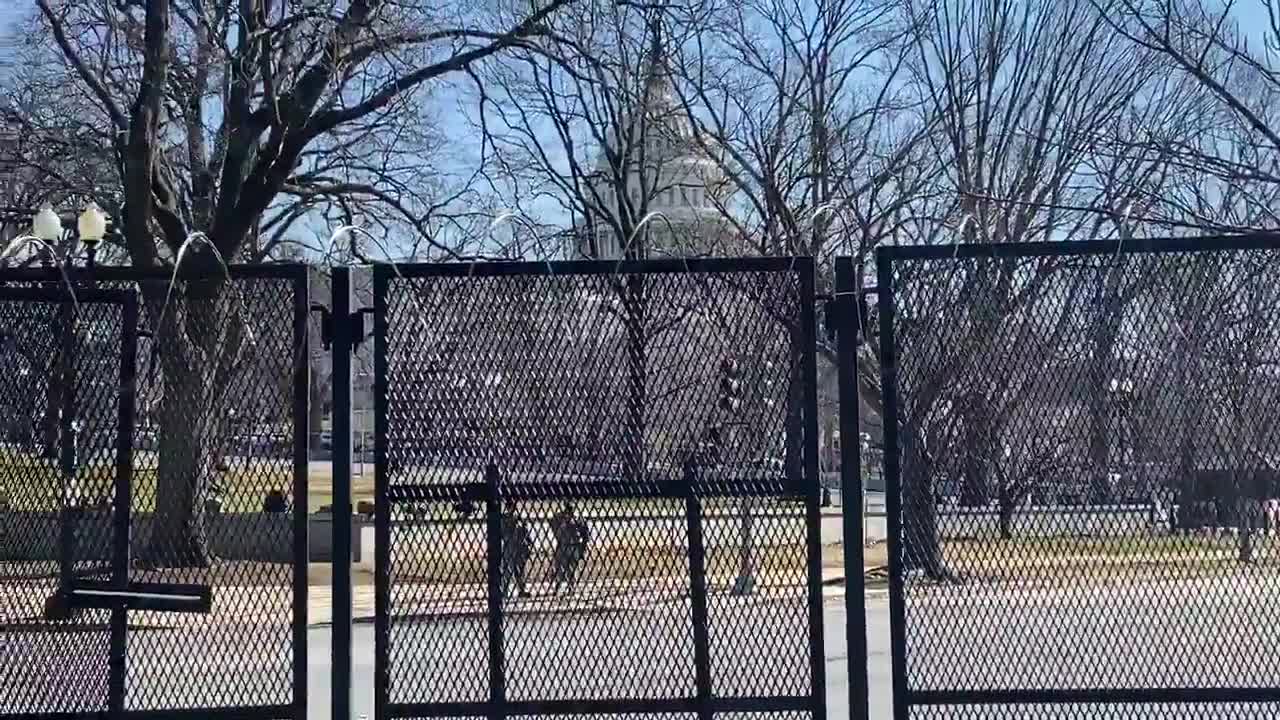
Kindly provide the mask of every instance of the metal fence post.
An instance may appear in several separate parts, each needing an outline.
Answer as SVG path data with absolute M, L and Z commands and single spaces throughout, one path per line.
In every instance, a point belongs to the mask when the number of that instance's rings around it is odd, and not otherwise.
M 903 551 L 904 546 L 899 449 L 896 350 L 894 335 L 895 310 L 894 306 L 892 258 L 881 248 L 877 253 L 877 277 L 879 317 L 881 341 L 881 373 L 884 401 L 883 426 L 884 466 L 890 582 L 890 622 L 893 716 L 895 720 L 909 720 L 909 707 L 907 675 Z
M 293 432 L 292 457 L 293 493 L 292 539 L 293 543 L 293 708 L 298 719 L 307 717 L 308 681 L 308 573 L 310 557 L 309 529 L 309 440 L 311 432 L 309 406 L 310 395 L 309 290 L 309 272 L 304 268 L 298 268 L 292 284 L 293 313 L 292 322 L 292 341 L 295 349 L 292 366 L 292 394 L 291 401 Z
M 334 720 L 347 720 L 351 717 L 352 621 L 351 547 L 352 543 L 352 497 L 351 480 L 352 462 L 351 405 L 352 401 L 351 372 L 353 347 L 352 324 L 349 320 L 351 303 L 350 270 L 344 266 L 332 270 L 332 320 L 333 324 L 332 369 L 333 414 L 332 423 L 333 527 L 332 572 L 333 585 L 332 650 L 333 654 L 332 701 Z
M 853 324 L 858 312 L 859 297 L 854 265 L 850 258 L 843 257 L 836 260 L 836 319 L 840 432 L 842 533 L 845 578 L 846 640 L 849 680 L 849 715 L 852 720 L 867 720 L 869 711 L 864 548 L 865 538 L 864 515 L 866 508 L 860 457 L 860 414 L 857 372 L 857 328 Z
M 77 424 L 76 417 L 76 341 L 74 329 L 75 317 L 72 302 L 64 301 L 60 306 L 61 380 L 63 387 L 58 417 L 58 460 L 62 484 L 59 538 L 59 596 L 55 601 L 54 607 L 71 615 L 70 596 L 75 580 L 75 561 L 78 527 L 80 518 L 78 478 Z
M 802 355 L 801 370 L 804 414 L 803 419 L 803 449 L 807 560 L 808 566 L 809 659 L 813 705 L 812 720 L 826 720 L 825 638 L 823 611 L 821 510 L 822 494 L 819 454 L 819 436 L 817 371 L 816 270 L 812 258 L 796 258 L 793 264 L 799 280 L 799 325 Z
M 113 522 L 111 575 L 113 587 L 119 590 L 128 590 L 131 561 L 131 526 L 133 471 L 133 454 L 136 402 L 136 380 L 138 304 L 131 295 L 121 307 L 120 360 L 119 377 L 120 389 L 117 406 L 116 462 L 112 518 Z M 127 680 L 127 612 L 124 606 L 112 608 L 110 624 L 109 710 L 114 713 L 124 713 L 126 706 Z
M 505 654 L 503 604 L 504 584 L 502 574 L 504 570 L 502 512 L 500 492 L 500 470 L 494 463 L 486 466 L 484 475 L 486 508 L 486 565 L 488 620 L 489 687 L 490 720 L 500 720 L 505 716 L 504 707 L 506 702 L 505 677 Z
M 706 559 L 701 500 L 698 494 L 699 475 L 697 464 L 692 458 L 685 462 L 682 474 L 682 489 L 685 495 L 685 507 L 693 639 L 696 695 L 700 720 L 711 720 L 712 688 L 709 631 L 708 594 L 706 575 Z
M 390 498 L 390 478 L 388 462 L 388 368 L 387 345 L 389 277 L 386 266 L 374 266 L 373 272 L 374 316 L 373 348 L 374 364 L 374 404 L 375 426 L 374 449 L 375 501 L 375 646 L 374 689 L 375 719 L 382 720 L 390 715 L 390 644 L 392 508 Z

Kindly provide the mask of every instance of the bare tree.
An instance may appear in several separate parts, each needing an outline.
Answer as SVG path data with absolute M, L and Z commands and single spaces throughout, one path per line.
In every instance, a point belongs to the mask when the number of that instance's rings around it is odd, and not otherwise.
M 265 0 L 209 3 L 169 0 L 114 5 L 37 0 L 45 37 L 57 48 L 69 78 L 92 103 L 94 117 L 119 178 L 121 233 L 130 263 L 138 267 L 163 266 L 197 231 L 209 239 L 208 248 L 192 252 L 188 271 L 216 279 L 217 258 L 241 258 L 284 193 L 317 192 L 334 181 L 316 155 L 379 136 L 387 143 L 403 125 L 394 118 L 438 80 L 539 35 L 543 22 L 573 1 L 554 0 L 516 17 L 479 8 L 472 16 L 445 16 L 374 0 L 354 0 L 332 14 L 307 5 L 278 4 Z M 213 450 L 224 403 L 228 376 L 247 346 L 244 328 L 232 309 L 232 297 L 223 281 L 188 282 L 181 302 L 162 313 L 165 287 L 144 286 L 148 312 L 159 338 L 164 381 L 156 527 L 149 559 L 163 566 L 205 566 L 210 562 L 203 510 L 213 471 Z M 421 209 L 403 214 L 421 217 Z
M 1183 0 L 1176 2 L 1150 2 L 1146 0 L 1091 0 L 1110 22 L 1115 31 L 1136 46 L 1165 58 L 1175 72 L 1200 87 L 1198 112 L 1192 116 L 1200 130 L 1166 143 L 1185 179 L 1182 192 L 1168 201 L 1186 227 L 1225 231 L 1272 228 L 1276 227 L 1275 186 L 1280 183 L 1280 119 L 1274 110 L 1280 85 L 1275 53 L 1280 47 L 1280 4 L 1267 0 L 1255 4 L 1264 12 L 1268 23 L 1251 33 L 1240 25 L 1239 3 L 1233 1 Z M 1231 212 L 1224 218 L 1221 194 L 1226 194 Z
M 830 259 L 840 251 L 865 259 L 877 242 L 891 237 L 908 198 L 925 187 L 932 166 L 918 155 L 929 122 L 901 83 L 910 25 L 899 23 L 892 5 L 874 0 L 834 0 L 811 3 L 776 1 L 733 3 L 709 1 L 670 9 L 673 85 L 687 114 L 694 139 L 717 165 L 732 190 L 715 204 L 748 252 L 770 255 L 809 255 L 819 260 L 819 292 L 828 292 Z M 803 378 L 794 374 L 788 381 L 793 394 L 785 405 L 785 467 L 792 477 L 802 472 L 804 419 Z M 864 348 L 860 354 L 859 390 L 864 406 L 878 411 L 880 400 L 876 358 Z M 835 348 L 821 341 L 820 376 L 835 362 Z M 774 319 L 789 332 L 797 358 L 801 352 L 799 328 L 780 317 Z M 798 374 L 801 363 L 788 364 Z
M 1134 146 L 1127 135 L 1136 118 L 1165 114 L 1178 93 L 1160 91 L 1154 55 L 1129 43 L 1087 2 L 1004 3 L 943 0 L 909 8 L 917 31 L 912 35 L 911 83 L 925 99 L 939 129 L 927 139 L 942 168 L 938 192 L 913 199 L 910 220 L 900 225 L 900 234 L 914 242 L 958 241 L 999 243 L 1134 233 L 1149 214 L 1144 200 L 1158 194 L 1169 160 L 1152 145 Z M 1002 486 L 992 489 L 990 479 L 999 480 L 1000 407 L 1014 397 L 997 390 L 1009 380 L 1009 366 L 993 361 L 988 350 L 1011 352 L 1004 327 L 1032 309 L 1066 265 L 1058 260 L 1033 265 L 994 258 L 900 269 L 899 287 L 912 283 L 917 307 L 899 321 L 902 346 L 954 348 L 957 356 L 916 359 L 910 383 L 905 368 L 901 384 L 904 499 L 909 523 L 907 563 L 933 576 L 946 577 L 936 533 L 936 483 L 950 472 L 939 455 L 949 446 L 958 449 L 961 500 L 984 506 L 995 490 L 1012 502 L 1007 471 Z M 962 297 L 964 318 L 947 308 L 949 300 Z M 947 383 L 970 389 L 965 397 L 954 397 Z M 1099 358 L 1107 355 L 1107 342 L 1096 342 Z M 924 307 L 943 318 L 925 318 Z

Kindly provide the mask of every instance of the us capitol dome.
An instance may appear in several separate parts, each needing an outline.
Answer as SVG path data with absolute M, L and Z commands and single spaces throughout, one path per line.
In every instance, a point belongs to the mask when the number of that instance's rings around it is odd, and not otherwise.
M 633 106 L 628 134 L 619 141 L 629 152 L 613 152 L 617 165 L 603 148 L 597 153 L 591 190 L 586 194 L 596 221 L 583 224 L 593 230 L 579 237 L 576 258 L 620 259 L 626 255 L 628 239 L 617 230 L 618 225 L 633 227 L 646 215 L 657 214 L 629 239 L 634 255 L 652 258 L 742 254 L 729 248 L 735 234 L 724 213 L 732 195 L 731 182 L 714 155 L 719 147 L 708 136 L 699 140 L 664 67 L 661 37 L 655 30 L 649 54 L 648 69 L 641 95 Z M 619 202 L 618 193 L 625 175 L 626 201 Z

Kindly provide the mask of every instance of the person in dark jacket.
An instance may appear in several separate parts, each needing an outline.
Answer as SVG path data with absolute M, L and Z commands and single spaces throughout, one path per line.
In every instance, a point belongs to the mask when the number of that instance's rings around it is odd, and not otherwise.
M 532 549 L 531 535 L 525 521 L 520 517 L 514 503 L 507 503 L 501 517 L 502 547 L 501 586 L 503 598 L 508 597 L 513 582 L 520 597 L 529 597 L 526 582 L 526 569 Z
M 575 507 L 570 503 L 566 503 L 560 511 L 553 517 L 551 525 L 555 541 L 552 572 L 553 592 L 558 594 L 562 585 L 567 584 L 570 593 L 576 588 L 576 583 L 581 564 L 587 553 L 590 531 L 585 521 L 576 515 Z

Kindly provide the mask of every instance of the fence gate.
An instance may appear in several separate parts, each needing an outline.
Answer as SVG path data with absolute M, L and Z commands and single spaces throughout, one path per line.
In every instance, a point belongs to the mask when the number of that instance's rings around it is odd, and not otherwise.
M 807 260 L 772 259 L 671 262 L 378 266 L 374 271 L 376 522 L 375 706 L 378 718 L 625 713 L 663 713 L 690 718 L 765 711 L 801 718 L 824 718 L 819 501 L 816 442 L 815 392 L 813 265 Z
M 0 625 L 3 631 L 3 660 L 0 664 L 0 715 L 118 710 L 123 706 L 126 634 L 125 605 L 111 601 L 102 591 L 128 591 L 128 496 L 132 466 L 131 424 L 133 409 L 137 304 L 132 293 L 83 290 L 73 299 L 65 286 L 0 288 L 0 400 L 3 404 L 4 477 L 0 481 Z M 72 613 L 79 615 L 79 627 L 69 627 Z
M 101 267 L 90 277 L 85 271 L 4 270 L 0 281 L 0 717 L 202 717 L 302 718 L 306 716 L 307 274 L 300 266 L 232 270 L 230 277 L 179 282 L 172 288 L 163 272 Z M 264 507 L 264 495 L 278 495 L 284 506 Z M 225 282 L 221 302 L 206 290 Z M 174 346 L 174 329 L 181 328 L 187 345 Z M 202 346 L 206 332 L 218 341 Z
M 1100 242 L 881 248 L 877 260 L 891 579 L 888 625 L 892 636 L 894 718 L 1272 718 L 1280 714 L 1280 547 L 1278 543 L 1280 435 L 1275 432 L 1280 396 L 1280 237 L 1265 236 Z

